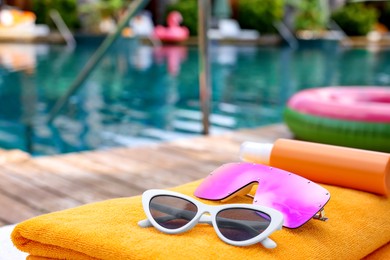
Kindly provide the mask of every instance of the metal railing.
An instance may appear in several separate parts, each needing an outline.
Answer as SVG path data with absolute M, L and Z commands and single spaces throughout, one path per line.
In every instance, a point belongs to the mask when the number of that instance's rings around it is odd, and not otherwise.
M 288 44 L 291 48 L 297 48 L 299 44 L 298 45 L 298 41 L 294 35 L 284 23 L 280 21 L 281 22 L 274 23 L 274 27 L 276 28 L 280 35 Z
M 206 135 L 209 134 L 209 125 L 210 103 L 211 98 L 210 75 L 209 51 L 209 47 L 207 33 L 209 27 L 210 17 L 210 0 L 198 0 L 198 15 L 199 19 L 198 26 L 199 56 L 199 80 L 200 102 L 202 113 L 202 121 L 203 129 L 202 133 Z
M 352 42 L 349 37 L 344 31 L 335 21 L 331 19 L 329 22 L 329 28 L 337 32 L 337 35 L 334 37 L 343 42 L 344 46 L 348 46 L 347 47 L 352 45 Z
M 202 121 L 203 129 L 202 133 L 206 135 L 209 134 L 209 121 L 211 93 L 210 80 L 210 72 L 209 53 L 207 33 L 209 26 L 211 5 L 210 0 L 198 0 L 198 9 L 199 21 L 198 25 L 199 35 L 199 81 L 200 103 L 202 114 Z M 61 111 L 70 98 L 85 81 L 113 43 L 121 34 L 122 30 L 127 26 L 131 18 L 144 8 L 149 1 L 147 0 L 135 0 L 128 6 L 126 15 L 119 23 L 115 32 L 107 37 L 92 56 L 79 74 L 69 87 L 66 93 L 56 102 L 49 115 L 48 122 L 51 123 Z
M 52 109 L 50 113 L 48 118 L 48 122 L 51 123 L 55 118 L 62 110 L 64 106 L 68 101 L 69 99 L 85 81 L 103 57 L 109 48 L 121 34 L 122 30 L 127 26 L 131 18 L 137 14 L 141 10 L 145 7 L 149 0 L 135 0 L 130 3 L 127 9 L 127 13 L 119 23 L 115 32 L 109 35 L 103 42 L 92 56 L 73 82 L 68 88 L 67 92 L 58 100 Z
M 76 42 L 71 31 L 69 29 L 66 24 L 57 10 L 53 9 L 51 10 L 50 10 L 49 14 L 51 18 L 57 27 L 60 33 L 66 42 L 67 46 L 71 48 L 73 48 L 76 46 Z

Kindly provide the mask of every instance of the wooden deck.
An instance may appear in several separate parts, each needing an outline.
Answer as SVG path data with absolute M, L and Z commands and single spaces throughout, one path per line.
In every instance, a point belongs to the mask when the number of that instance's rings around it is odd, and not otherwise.
M 271 142 L 278 138 L 291 136 L 286 127 L 280 124 L 255 129 L 245 130 L 219 135 L 180 140 L 172 142 L 133 148 L 118 148 L 101 151 L 93 151 L 52 156 L 32 158 L 22 152 L 14 151 L 6 153 L 0 151 L 0 226 L 16 223 L 31 217 L 88 203 L 112 198 L 139 195 L 145 190 L 151 188 L 166 188 L 179 185 L 205 177 L 212 170 L 224 163 L 238 160 L 239 145 L 244 141 Z

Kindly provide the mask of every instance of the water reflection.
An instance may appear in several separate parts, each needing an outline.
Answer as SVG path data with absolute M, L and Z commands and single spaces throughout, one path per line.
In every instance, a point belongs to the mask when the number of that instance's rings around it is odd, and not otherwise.
M 24 71 L 28 73 L 33 73 L 37 62 L 37 56 L 45 56 L 48 50 L 47 46 L 43 45 L 18 44 L 11 43 L 9 44 L 5 43 L 0 45 L 0 67 L 4 67 L 8 71 Z
M 16 48 L 0 44 L 0 147 L 19 148 L 37 154 L 51 154 L 117 146 L 129 146 L 201 134 L 201 115 L 199 107 L 198 78 L 198 55 L 196 47 L 176 46 L 166 46 L 155 48 L 127 40 L 116 42 L 88 80 L 70 100 L 53 125 L 46 125 L 45 120 L 54 104 L 66 90 L 96 49 L 88 45 L 79 45 L 75 50 L 66 52 L 62 46 L 46 46 L 42 49 Z M 333 85 L 390 85 L 390 50 L 373 51 L 358 49 L 344 49 L 335 44 L 328 44 L 318 48 L 305 48 L 294 50 L 288 48 L 211 45 L 212 99 L 211 132 L 216 133 L 244 127 L 253 127 L 281 121 L 281 114 L 287 99 L 297 91 L 306 88 Z M 24 57 L 18 64 L 7 62 L 11 48 L 15 57 Z
M 188 47 L 182 46 L 158 46 L 157 48 L 156 46 L 154 53 L 155 57 L 155 61 L 160 64 L 164 63 L 167 64 L 167 68 L 169 73 L 173 76 L 177 76 L 177 75 L 180 71 L 181 64 L 185 61 L 187 57 Z
M 150 68 L 153 62 L 153 47 L 149 46 L 140 46 L 134 50 L 134 54 L 129 57 L 131 65 L 136 69 L 141 70 L 141 71 L 146 70 Z

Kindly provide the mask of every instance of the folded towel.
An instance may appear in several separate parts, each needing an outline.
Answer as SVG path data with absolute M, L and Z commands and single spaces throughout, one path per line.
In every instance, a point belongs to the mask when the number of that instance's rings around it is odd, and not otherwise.
M 295 259 L 361 259 L 378 249 L 386 254 L 390 250 L 380 248 L 390 242 L 390 223 L 388 216 L 390 205 L 390 198 L 381 197 L 370 193 L 332 186 L 324 185 L 330 192 L 332 197 L 325 208 L 326 214 L 329 218 L 328 222 L 312 220 L 297 229 L 289 229 L 285 228 L 272 234 L 271 238 L 279 245 L 274 249 L 267 249 L 259 244 L 246 247 L 237 247 L 229 245 L 219 240 L 213 228 L 206 224 L 199 224 L 189 231 L 181 234 L 173 235 L 164 234 L 152 227 L 148 228 L 139 228 L 137 222 L 145 217 L 141 203 L 141 197 L 121 198 L 99 202 L 36 217 L 18 224 L 12 232 L 12 241 L 17 248 L 30 254 L 29 259 L 53 258 L 58 259 L 204 259 Z M 197 181 L 172 189 L 176 191 L 191 195 L 201 181 Z M 250 202 L 249 198 L 235 198 L 230 202 Z M 219 204 L 216 202 L 202 201 L 206 203 Z M 373 259 L 377 259 L 373 253 Z
M 367 256 L 362 259 L 364 260 L 380 260 L 389 259 L 390 257 L 390 242 L 380 248 L 376 250 Z

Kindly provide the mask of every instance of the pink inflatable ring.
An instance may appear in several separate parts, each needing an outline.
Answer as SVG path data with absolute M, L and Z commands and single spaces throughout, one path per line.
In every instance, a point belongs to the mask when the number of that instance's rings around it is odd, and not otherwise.
M 361 87 L 353 86 L 349 87 L 327 87 L 302 90 L 291 97 L 287 104 L 284 115 L 285 122 L 289 128 L 295 135 L 299 139 L 311 141 L 359 148 L 379 151 L 390 152 L 390 87 Z

